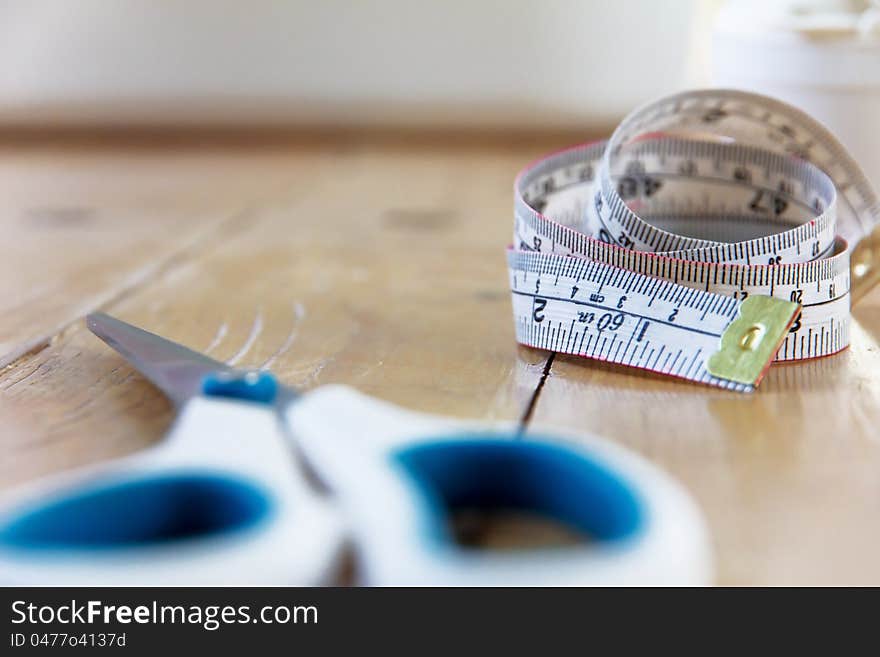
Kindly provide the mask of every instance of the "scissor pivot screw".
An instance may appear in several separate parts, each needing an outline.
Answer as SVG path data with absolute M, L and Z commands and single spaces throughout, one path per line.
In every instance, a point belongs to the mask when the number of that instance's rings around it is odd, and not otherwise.
M 269 404 L 274 401 L 277 393 L 278 383 L 274 376 L 269 372 L 252 370 L 240 372 L 219 372 L 206 376 L 202 384 L 202 392 L 208 397 L 222 397 Z

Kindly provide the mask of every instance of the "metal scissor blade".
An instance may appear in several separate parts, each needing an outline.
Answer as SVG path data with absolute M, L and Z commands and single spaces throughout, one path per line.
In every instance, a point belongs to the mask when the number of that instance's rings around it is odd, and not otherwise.
M 192 397 L 200 394 L 203 380 L 207 375 L 220 372 L 236 372 L 236 369 L 174 342 L 102 313 L 91 313 L 86 318 L 87 327 L 97 336 L 118 352 L 149 380 L 163 391 L 176 405 L 180 406 Z

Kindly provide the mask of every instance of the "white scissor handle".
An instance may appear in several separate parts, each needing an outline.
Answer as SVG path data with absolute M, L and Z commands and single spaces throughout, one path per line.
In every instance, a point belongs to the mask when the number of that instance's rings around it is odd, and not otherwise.
M 365 583 L 379 585 L 482 585 L 709 584 L 711 559 L 706 529 L 696 506 L 680 486 L 655 467 L 621 447 L 592 436 L 544 436 L 539 440 L 517 438 L 510 426 L 458 421 L 411 412 L 340 386 L 326 386 L 305 395 L 286 414 L 292 436 L 317 472 L 333 488 L 351 526 Z M 591 533 L 593 540 L 574 547 L 498 552 L 456 546 L 448 529 L 450 513 L 458 503 L 500 505 L 541 512 Z
M 103 466 L 91 467 L 38 481 L 5 498 L 0 507 L 0 580 L 4 583 L 70 585 L 132 585 L 195 584 L 310 585 L 325 583 L 333 570 L 342 544 L 343 530 L 335 510 L 311 490 L 298 469 L 275 412 L 265 405 L 197 396 L 184 407 L 166 440 L 159 446 Z

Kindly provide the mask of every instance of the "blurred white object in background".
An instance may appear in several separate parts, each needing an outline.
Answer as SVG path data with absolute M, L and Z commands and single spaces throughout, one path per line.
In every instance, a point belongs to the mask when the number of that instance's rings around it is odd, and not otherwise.
M 0 124 L 105 124 L 292 123 L 408 125 L 468 125 L 502 127 L 605 127 L 644 101 L 693 84 L 694 23 L 714 5 L 701 0 L 628 0 L 616 3 L 599 0 L 509 0 L 505 2 L 400 0 L 287 0 L 178 0 L 174 2 L 131 0 L 59 2 L 55 0 L 0 0 Z
M 755 91 L 782 99 L 802 109 L 829 127 L 861 165 L 873 183 L 880 185 L 880 3 L 867 0 L 742 0 L 728 3 L 719 14 L 713 37 L 713 85 Z

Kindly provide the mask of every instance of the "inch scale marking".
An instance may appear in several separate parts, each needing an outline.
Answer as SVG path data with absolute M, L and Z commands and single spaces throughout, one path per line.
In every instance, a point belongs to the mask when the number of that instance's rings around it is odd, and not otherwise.
M 879 279 L 874 251 L 880 251 L 880 201 L 856 163 L 824 128 L 798 110 L 762 96 L 735 91 L 713 90 L 679 94 L 642 107 L 624 120 L 608 142 L 573 147 L 532 164 L 516 180 L 514 245 L 508 256 L 517 341 L 529 346 L 609 361 L 745 392 L 756 386 L 770 360 L 798 360 L 832 354 L 848 346 L 850 297 L 864 294 Z M 749 374 L 731 374 L 735 359 L 752 350 Z M 757 363 L 758 353 L 766 354 L 767 363 Z
M 522 272 L 511 280 L 514 309 L 519 331 L 527 333 L 531 341 L 544 343 L 553 351 L 578 354 L 598 359 L 650 370 L 742 391 L 750 390 L 751 386 L 714 377 L 706 370 L 705 363 L 709 355 L 717 350 L 720 337 L 738 314 L 738 303 L 733 298 L 681 287 L 659 279 L 650 279 L 650 284 L 636 287 L 634 274 L 618 268 L 610 278 L 611 267 L 600 268 L 588 261 L 571 259 L 548 259 L 541 255 L 515 252 L 510 255 L 512 272 Z M 577 308 L 573 317 L 570 311 L 573 306 Z

